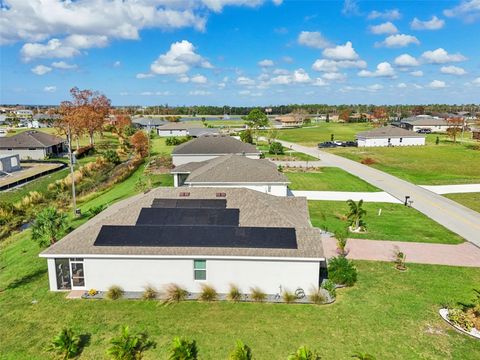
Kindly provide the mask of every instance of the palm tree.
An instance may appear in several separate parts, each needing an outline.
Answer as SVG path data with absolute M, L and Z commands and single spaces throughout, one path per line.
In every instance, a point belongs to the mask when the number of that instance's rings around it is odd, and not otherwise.
M 351 224 L 352 230 L 355 231 L 359 229 L 362 223 L 362 218 L 366 215 L 366 211 L 362 207 L 363 203 L 363 199 L 358 202 L 358 204 L 354 202 L 354 201 L 350 199 L 351 200 L 347 200 L 347 205 L 348 205 L 350 209 L 348 215 L 347 213 L 347 218 L 350 220 Z
M 195 340 L 190 341 L 186 339 L 182 339 L 179 337 L 175 337 L 173 340 L 170 351 L 169 360 L 198 360 L 198 349 Z
M 352 358 L 359 360 L 375 360 L 375 358 L 374 356 L 367 353 L 366 353 L 357 352 L 352 355 Z
M 250 360 L 253 358 L 251 349 L 241 341 L 239 340 L 238 340 L 235 348 L 230 354 L 229 359 L 232 360 Z
M 142 333 L 135 335 L 131 335 L 128 326 L 122 326 L 121 332 L 119 336 L 112 339 L 110 342 L 112 346 L 107 350 L 107 355 L 110 355 L 113 359 L 118 360 L 139 360 L 143 358 L 143 353 L 148 350 L 156 347 L 156 343 L 148 338 L 148 335 Z
M 55 352 L 60 355 L 62 359 L 69 359 L 74 357 L 79 354 L 80 344 L 81 340 L 79 336 L 74 333 L 72 329 L 65 328 L 54 337 L 49 345 L 46 350 L 48 351 Z
M 317 352 L 313 351 L 311 351 L 308 347 L 304 346 L 299 347 L 296 352 L 290 355 L 289 356 L 287 360 L 319 360 L 321 359 Z
M 32 225 L 32 232 L 31 239 L 38 242 L 40 246 L 44 246 L 54 244 L 58 240 L 68 227 L 67 219 L 67 215 L 61 212 L 59 212 L 53 207 L 48 207 L 40 212 Z

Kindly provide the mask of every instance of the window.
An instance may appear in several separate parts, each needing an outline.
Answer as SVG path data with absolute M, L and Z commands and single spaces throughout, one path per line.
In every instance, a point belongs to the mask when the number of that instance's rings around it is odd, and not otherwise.
M 194 260 L 194 280 L 206 280 L 206 260 Z

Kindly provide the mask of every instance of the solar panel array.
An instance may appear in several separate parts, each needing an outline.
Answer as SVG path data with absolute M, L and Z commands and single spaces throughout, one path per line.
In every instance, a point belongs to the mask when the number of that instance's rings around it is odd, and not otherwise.
M 223 226 L 227 225 L 232 226 L 239 226 L 239 209 L 201 208 L 142 208 L 136 223 L 138 225 L 210 225 Z

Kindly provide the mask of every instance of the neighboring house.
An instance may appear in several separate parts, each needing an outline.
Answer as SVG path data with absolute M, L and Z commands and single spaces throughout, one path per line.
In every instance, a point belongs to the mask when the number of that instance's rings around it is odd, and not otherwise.
M 0 176 L 16 171 L 21 170 L 20 162 L 20 158 L 18 154 L 0 154 Z
M 142 117 L 138 118 L 133 118 L 132 121 L 132 125 L 137 128 L 140 128 L 145 130 L 150 131 L 154 129 L 157 129 L 167 123 L 165 120 L 158 118 L 147 118 Z
M 196 136 L 200 133 L 213 133 L 217 134 L 219 132 L 218 129 L 211 128 L 207 128 L 202 125 L 197 124 L 189 122 L 170 122 L 161 126 L 157 129 L 158 135 L 162 137 L 169 137 Z
M 254 145 L 243 142 L 227 135 L 213 136 L 208 135 L 196 138 L 175 147 L 172 153 L 172 163 L 176 166 L 193 162 L 199 162 L 209 160 L 224 155 L 236 154 L 237 155 L 243 155 L 253 159 L 259 159 L 261 154 L 261 153 Z
M 415 132 L 392 126 L 386 126 L 367 131 L 361 132 L 356 135 L 358 147 L 372 147 L 395 146 L 412 146 L 425 145 L 425 135 L 416 133 Z
M 172 282 L 193 293 L 199 293 L 203 284 L 210 284 L 221 294 L 227 293 L 231 284 L 235 284 L 245 293 L 250 293 L 252 287 L 257 287 L 268 294 L 280 294 L 282 290 L 294 291 L 300 287 L 306 292 L 313 287 L 319 287 L 326 266 L 319 229 L 311 227 L 306 198 L 278 197 L 246 189 L 191 188 L 187 191 L 183 188 L 156 188 L 145 194 L 141 194 L 114 204 L 42 252 L 39 256 L 47 259 L 50 291 L 94 289 L 104 291 L 115 284 L 125 291 L 142 292 L 146 286 L 152 286 L 160 290 Z
M 423 129 L 428 129 L 434 132 L 446 132 L 450 126 L 444 118 L 437 117 L 433 117 L 429 115 L 420 115 L 402 119 L 399 121 L 399 126 L 405 129 L 413 131 L 417 131 Z
M 32 118 L 33 116 L 33 111 L 31 110 L 15 110 L 14 112 L 17 117 L 22 118 Z
M 296 117 L 292 115 L 282 115 L 275 117 L 275 123 L 276 121 L 278 127 L 285 128 L 291 128 L 300 127 L 303 125 L 303 121 L 300 117 Z
M 21 159 L 24 160 L 28 159 L 41 160 L 48 156 L 55 156 L 60 155 L 66 150 L 66 140 L 56 136 L 39 131 L 29 130 L 12 136 L 0 137 L 0 154 L 19 154 Z
M 174 186 L 203 187 L 229 187 L 246 188 L 278 196 L 287 196 L 287 187 L 289 182 L 286 176 L 278 171 L 277 167 L 273 162 L 263 159 L 251 159 L 241 155 L 225 155 L 213 159 L 201 162 L 193 162 L 178 166 L 171 171 L 174 177 Z

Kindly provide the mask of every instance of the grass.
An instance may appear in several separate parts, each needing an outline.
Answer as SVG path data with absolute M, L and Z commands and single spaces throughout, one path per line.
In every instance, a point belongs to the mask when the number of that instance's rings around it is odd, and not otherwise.
M 364 203 L 363 207 L 367 212 L 365 219 L 367 226 L 367 233 L 359 234 L 350 233 L 348 237 L 355 238 L 361 238 L 375 240 L 383 240 L 417 242 L 451 244 L 458 244 L 463 242 L 462 238 L 432 220 L 416 210 L 405 206 L 401 204 L 379 203 Z M 332 201 L 309 201 L 309 208 L 311 220 L 313 225 L 332 232 L 346 228 L 348 223 L 340 218 L 349 212 L 346 202 Z M 378 214 L 380 208 L 382 210 L 380 217 Z
M 317 172 L 297 172 L 285 171 L 284 173 L 292 183 L 288 186 L 292 190 L 332 191 L 354 191 L 365 192 L 380 191 L 379 189 L 355 176 L 339 168 L 331 167 L 325 167 L 327 168 L 322 168 Z
M 256 145 L 258 150 L 262 151 L 266 158 L 274 158 L 280 161 L 284 160 L 287 161 L 317 161 L 318 159 L 307 154 L 299 152 L 292 151 L 284 147 L 284 154 L 277 155 L 269 153 L 269 144 L 261 142 Z
M 459 193 L 455 194 L 448 194 L 444 195 L 444 196 L 465 206 L 475 211 L 480 212 L 480 193 Z

